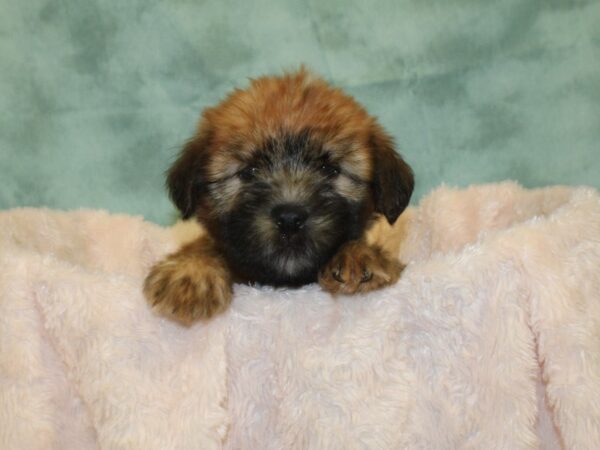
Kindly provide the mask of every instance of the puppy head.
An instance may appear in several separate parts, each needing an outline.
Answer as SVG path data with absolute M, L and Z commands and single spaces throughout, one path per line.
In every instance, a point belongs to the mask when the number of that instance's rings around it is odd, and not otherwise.
M 219 245 L 233 270 L 245 279 L 273 285 L 299 285 L 314 281 L 319 270 L 345 241 L 360 238 L 372 213 L 382 213 L 392 224 L 408 204 L 414 183 L 411 169 L 394 150 L 392 140 L 368 113 L 350 97 L 302 69 L 296 73 L 253 80 L 247 90 L 236 90 L 217 106 L 204 111 L 195 137 L 186 145 L 168 174 L 167 182 L 171 197 L 185 219 L 194 216 L 204 223 Z

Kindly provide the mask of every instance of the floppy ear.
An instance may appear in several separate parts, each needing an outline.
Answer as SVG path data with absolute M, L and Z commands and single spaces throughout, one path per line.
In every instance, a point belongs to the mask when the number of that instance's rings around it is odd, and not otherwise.
M 210 132 L 206 129 L 201 129 L 197 136 L 191 139 L 184 147 L 175 162 L 168 171 L 166 183 L 169 193 L 170 198 L 181 213 L 182 219 L 188 219 L 195 213 L 200 201 L 206 190 L 204 168 L 208 155 L 207 147 L 210 145 Z
M 393 140 L 379 125 L 375 125 L 370 137 L 370 143 L 373 154 L 373 191 L 375 210 L 384 215 L 389 223 L 393 224 L 408 204 L 414 187 L 414 176 L 411 168 L 395 150 Z

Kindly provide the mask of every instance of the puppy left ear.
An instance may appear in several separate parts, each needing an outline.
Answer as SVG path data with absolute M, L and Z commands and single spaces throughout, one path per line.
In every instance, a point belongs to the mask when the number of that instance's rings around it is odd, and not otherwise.
M 393 140 L 379 125 L 375 125 L 369 139 L 369 144 L 372 149 L 374 167 L 373 168 L 373 193 L 376 212 L 383 214 L 389 223 L 393 224 L 408 204 L 414 188 L 414 176 L 411 168 L 395 150 Z

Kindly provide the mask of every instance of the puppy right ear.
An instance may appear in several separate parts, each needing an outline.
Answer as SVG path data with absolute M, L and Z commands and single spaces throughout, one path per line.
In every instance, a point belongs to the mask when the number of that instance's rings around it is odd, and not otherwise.
M 199 134 L 190 140 L 184 147 L 175 162 L 168 171 L 166 183 L 169 193 L 170 198 L 181 213 L 182 219 L 187 219 L 193 216 L 197 209 L 200 201 L 206 190 L 204 170 L 204 166 L 206 162 L 208 153 L 207 149 L 210 143 L 210 133 L 206 130 L 200 130 Z

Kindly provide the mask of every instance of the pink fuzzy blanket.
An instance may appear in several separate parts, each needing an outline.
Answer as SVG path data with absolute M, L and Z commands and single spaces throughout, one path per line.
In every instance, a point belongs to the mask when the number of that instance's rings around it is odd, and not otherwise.
M 0 213 L 0 449 L 262 449 L 600 449 L 600 196 L 592 189 L 549 188 L 529 191 L 509 182 L 460 190 L 440 188 L 403 216 L 407 233 L 398 252 L 408 266 L 398 284 L 370 295 L 333 299 L 314 284 L 294 291 L 236 285 L 232 309 L 214 320 L 187 328 L 152 315 L 139 290 L 148 267 L 186 237 L 188 224 L 165 229 L 136 218 L 95 211 L 59 212 L 40 209 L 19 209 Z

